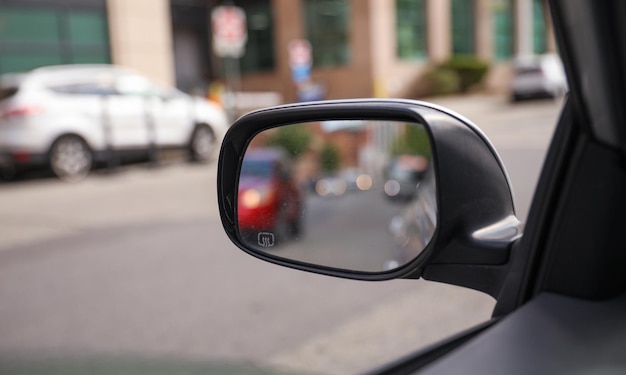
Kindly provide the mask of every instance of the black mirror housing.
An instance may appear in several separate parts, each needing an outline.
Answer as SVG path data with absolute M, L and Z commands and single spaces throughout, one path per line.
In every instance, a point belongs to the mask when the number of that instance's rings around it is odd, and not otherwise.
M 287 105 L 259 110 L 243 116 L 233 124 L 223 141 L 218 164 L 218 202 L 223 227 L 233 243 L 246 252 L 261 259 L 292 268 L 334 276 L 364 280 L 383 280 L 397 278 L 424 278 L 452 283 L 484 291 L 492 295 L 497 292 L 489 280 L 499 277 L 501 268 L 508 262 L 511 244 L 521 236 L 521 224 L 516 218 L 509 179 L 501 161 L 494 148 L 483 133 L 467 119 L 444 108 L 424 102 L 401 100 L 359 99 L 360 100 L 329 101 Z M 391 271 L 371 272 L 356 272 L 290 260 L 259 252 L 243 243 L 237 233 L 237 187 L 243 156 L 250 141 L 258 133 L 268 129 L 297 123 L 328 120 L 403 121 L 424 124 L 431 141 L 437 188 L 437 227 L 431 241 L 421 254 L 409 263 Z

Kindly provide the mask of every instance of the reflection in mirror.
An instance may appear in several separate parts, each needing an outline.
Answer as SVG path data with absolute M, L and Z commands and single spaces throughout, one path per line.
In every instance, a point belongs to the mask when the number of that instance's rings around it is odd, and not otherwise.
M 423 125 L 414 123 L 379 121 L 343 120 L 294 124 L 266 130 L 256 135 L 248 147 L 244 156 L 238 187 L 238 232 L 241 240 L 249 248 L 278 257 L 316 265 L 361 272 L 378 272 L 396 269 L 416 258 L 424 249 L 435 232 L 437 216 L 436 190 L 430 141 Z

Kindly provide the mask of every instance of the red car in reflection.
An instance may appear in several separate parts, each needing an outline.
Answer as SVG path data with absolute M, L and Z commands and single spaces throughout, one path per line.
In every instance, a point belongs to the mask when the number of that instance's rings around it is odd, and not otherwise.
M 286 155 L 278 149 L 260 148 L 258 149 L 249 149 L 244 156 L 239 182 L 238 195 L 238 220 L 240 233 L 251 241 L 255 241 L 263 234 L 268 234 L 279 240 L 300 235 L 303 206 L 303 202 L 300 190 L 293 178 L 291 163 Z

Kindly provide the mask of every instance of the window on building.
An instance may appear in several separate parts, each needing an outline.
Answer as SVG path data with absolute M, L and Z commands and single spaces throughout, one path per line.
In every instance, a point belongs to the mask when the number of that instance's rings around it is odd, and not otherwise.
M 494 52 L 495 58 L 499 60 L 509 59 L 514 54 L 514 33 L 513 0 L 499 0 L 493 4 L 493 30 Z
M 541 0 L 533 0 L 533 47 L 534 53 L 539 54 L 547 52 L 547 39 L 546 24 L 544 8 Z
M 306 37 L 312 45 L 313 63 L 315 67 L 330 67 L 348 64 L 350 60 L 349 29 L 350 7 L 347 0 L 304 0 L 304 16 L 306 27 Z
M 108 43 L 108 32 L 107 23 L 103 13 L 91 11 L 70 11 L 65 13 L 64 21 L 67 29 L 67 38 L 71 47 L 71 58 L 73 63 L 107 63 L 110 61 Z
M 109 44 L 105 10 L 74 10 L 64 7 L 53 8 L 47 7 L 0 5 L 0 52 L 0 73 L 27 71 L 39 67 L 47 65 L 79 63 L 110 63 Z
M 454 55 L 469 54 L 475 54 L 476 47 L 475 44 L 475 5 L 473 0 L 452 0 L 451 4 L 452 36 L 452 52 Z
M 418 58 L 423 58 L 427 56 L 427 41 L 426 0 L 396 0 L 396 31 L 397 53 L 398 57 L 405 59 Z
M 268 71 L 272 71 L 275 67 L 274 32 L 272 13 L 269 0 L 249 0 L 247 1 L 238 1 L 236 5 L 243 8 L 246 14 L 248 39 L 246 45 L 246 50 L 244 56 L 240 59 L 242 73 L 254 73 Z

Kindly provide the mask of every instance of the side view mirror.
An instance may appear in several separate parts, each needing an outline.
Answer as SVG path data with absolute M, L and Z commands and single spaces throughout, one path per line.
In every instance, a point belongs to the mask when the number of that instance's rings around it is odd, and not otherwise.
M 510 246 L 521 234 L 521 225 L 515 216 L 509 180 L 497 153 L 479 129 L 461 116 L 432 104 L 413 101 L 364 99 L 288 105 L 261 110 L 243 116 L 233 124 L 223 141 L 218 168 L 218 201 L 223 226 L 231 241 L 241 249 L 258 258 L 292 268 L 329 275 L 364 280 L 422 277 L 466 286 L 494 294 L 486 280 L 495 278 L 509 258 Z M 272 172 L 277 165 L 290 165 L 291 179 L 274 179 Z

